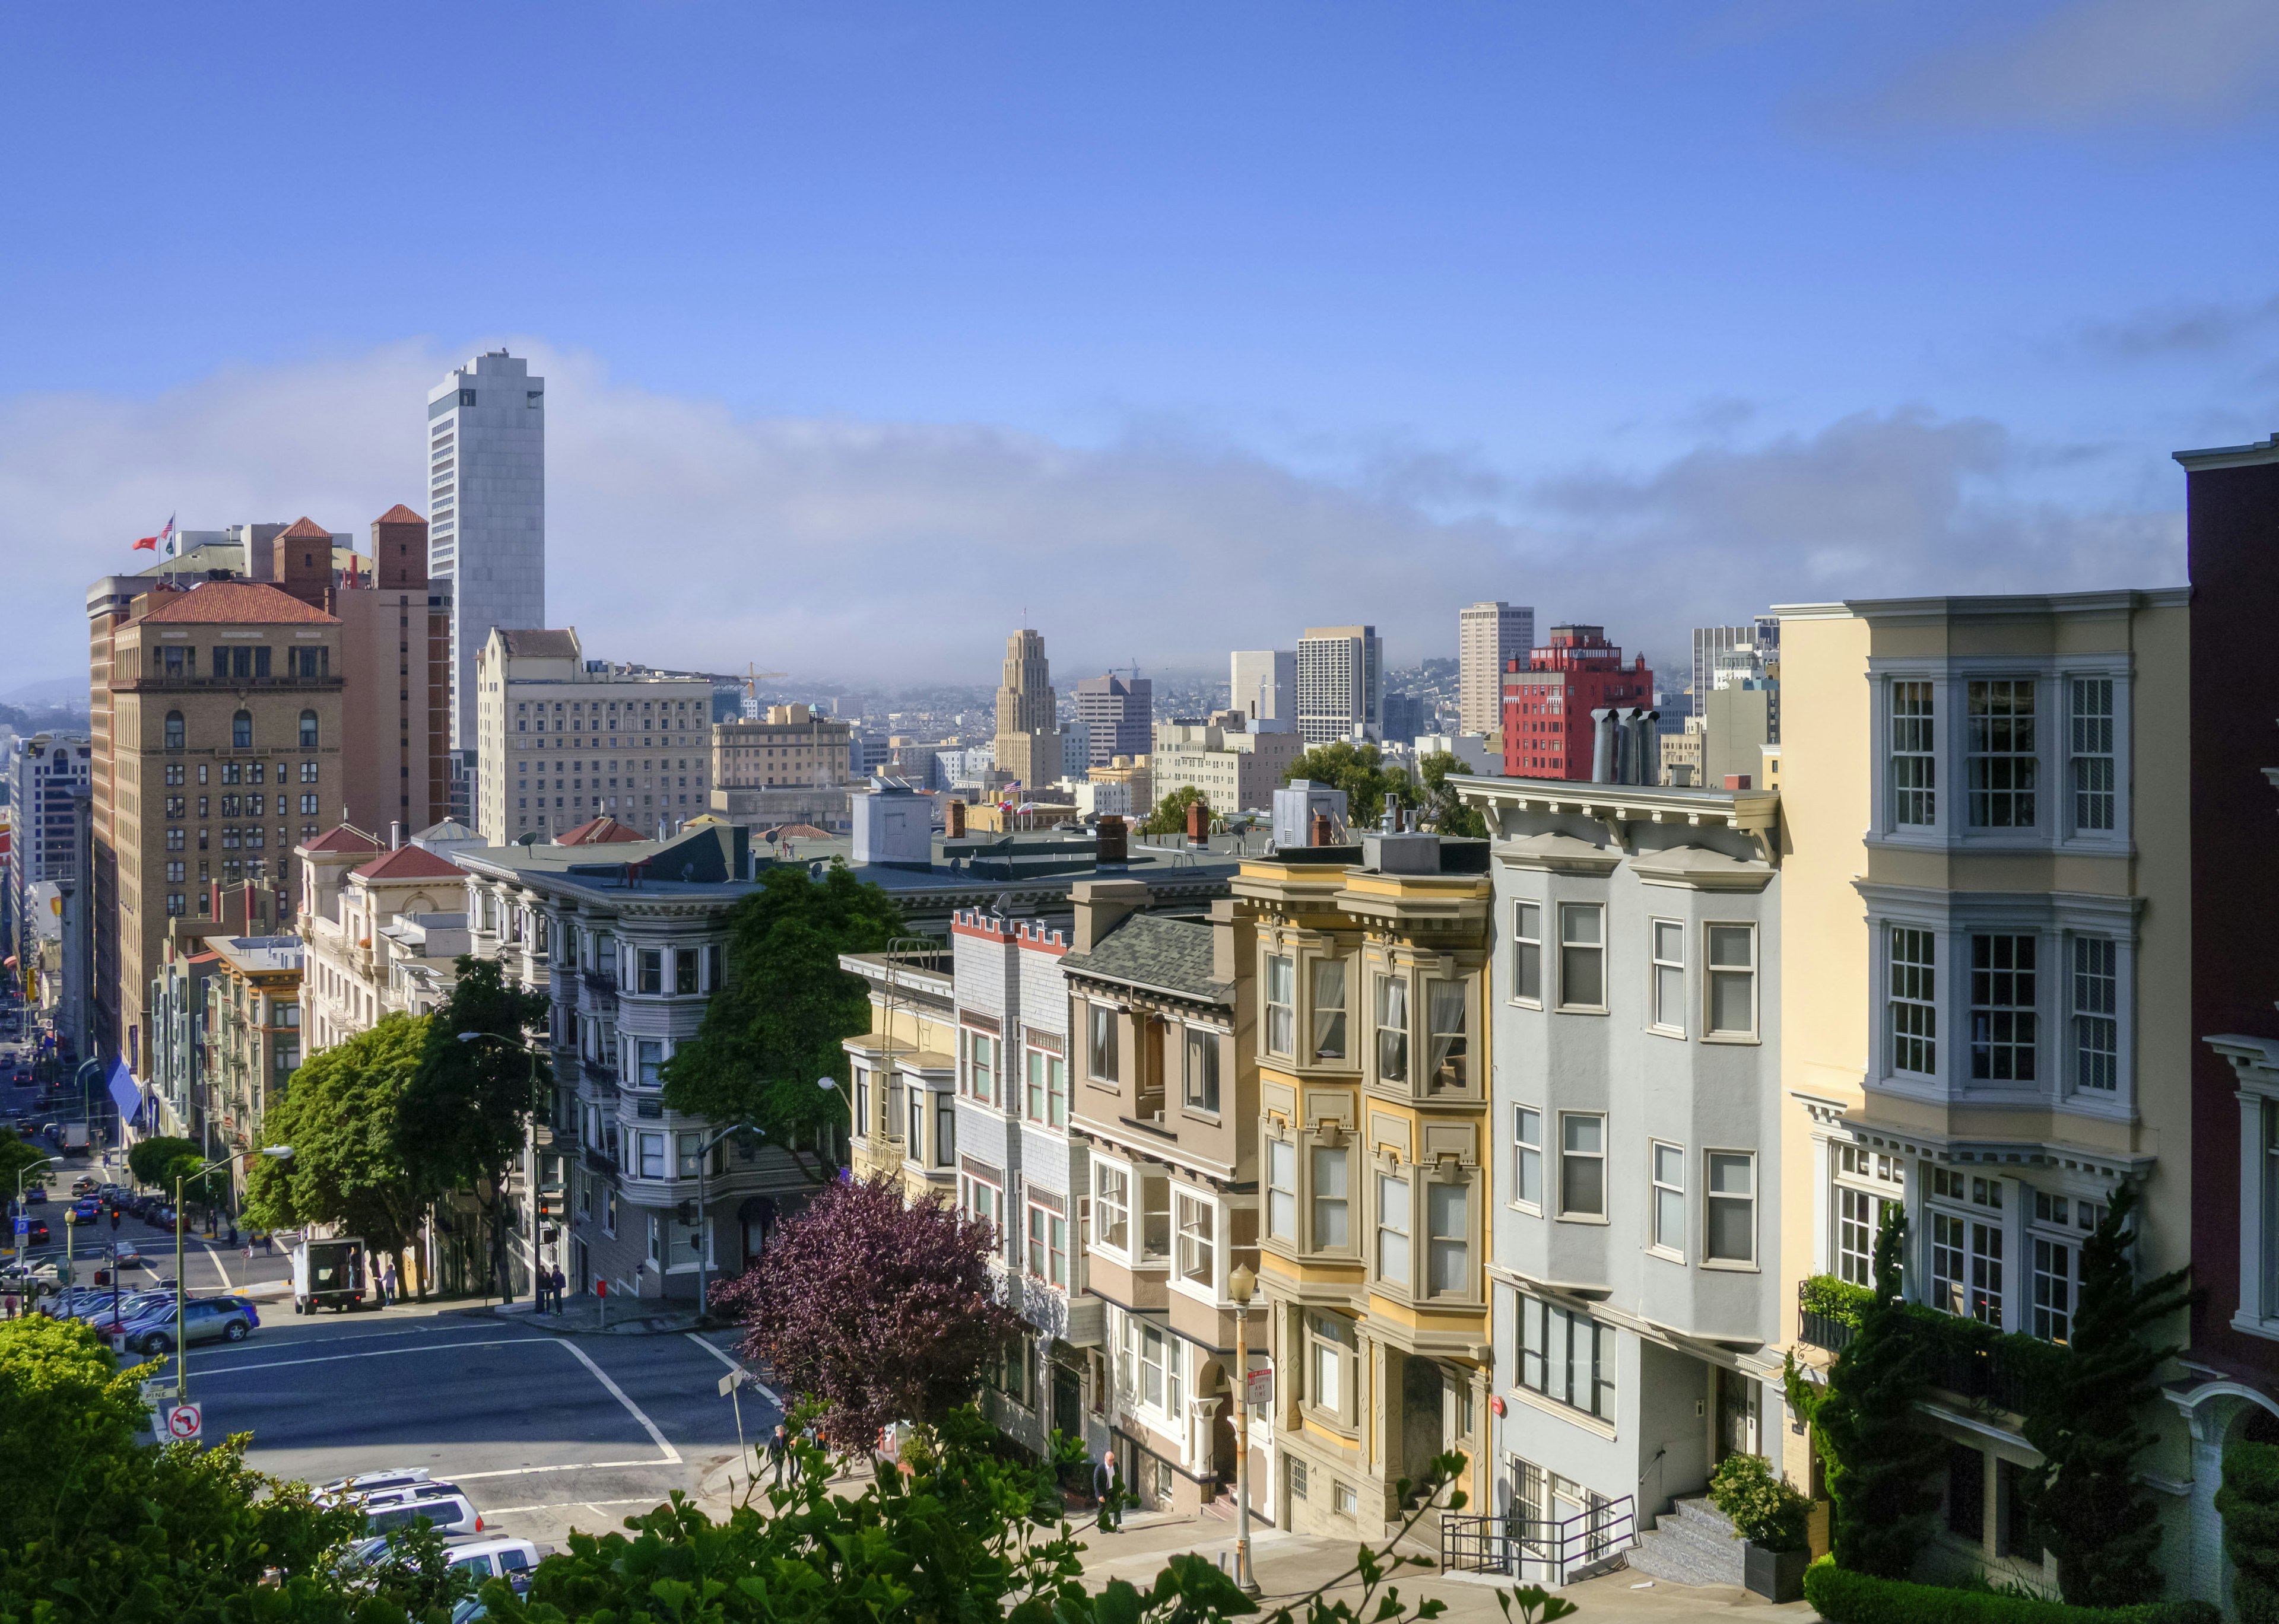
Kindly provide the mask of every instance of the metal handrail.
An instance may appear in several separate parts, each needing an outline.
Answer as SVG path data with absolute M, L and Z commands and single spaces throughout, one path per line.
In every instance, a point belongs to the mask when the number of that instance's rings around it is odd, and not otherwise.
M 1637 1544 L 1634 1497 L 1625 1496 L 1597 1505 L 1561 1521 L 1537 1520 L 1515 1515 L 1444 1513 L 1440 1524 L 1441 1564 L 1444 1570 L 1484 1573 L 1540 1579 L 1554 1586 L 1565 1584 L 1576 1572 L 1607 1561 Z M 1538 1564 L 1539 1572 L 1526 1573 L 1526 1564 Z

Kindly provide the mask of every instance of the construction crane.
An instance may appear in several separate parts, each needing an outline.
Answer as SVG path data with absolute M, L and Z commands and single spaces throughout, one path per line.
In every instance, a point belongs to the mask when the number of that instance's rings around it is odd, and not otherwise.
M 747 696 L 756 706 L 756 681 L 783 678 L 788 676 L 787 672 L 780 671 L 757 672 L 754 663 L 748 662 Z

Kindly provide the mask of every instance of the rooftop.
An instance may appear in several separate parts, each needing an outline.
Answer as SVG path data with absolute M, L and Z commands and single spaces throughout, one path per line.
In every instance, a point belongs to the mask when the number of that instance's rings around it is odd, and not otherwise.
M 353 870 L 354 876 L 370 881 L 399 881 L 428 878 L 464 878 L 465 871 L 440 854 L 415 846 L 407 845 L 387 853 Z
M 249 974 L 299 972 L 303 965 L 303 946 L 300 938 L 292 935 L 206 938 L 215 953 L 235 970 Z
M 1127 916 L 1087 954 L 1070 953 L 1060 961 L 1064 971 L 1213 1003 L 1232 1003 L 1233 984 L 1213 977 L 1213 927 L 1208 921 L 1142 911 Z
M 143 617 L 145 623 L 270 624 L 339 624 L 337 618 L 303 602 L 271 585 L 260 582 L 206 580 L 181 592 L 152 592 L 147 601 L 150 606 Z
M 574 630 L 554 630 L 540 629 L 510 630 L 502 628 L 497 632 L 508 655 L 514 657 L 575 659 L 581 655 Z
M 303 844 L 302 849 L 308 852 L 335 853 L 377 853 L 383 849 L 380 840 L 351 825 L 342 823 Z
M 374 522 L 386 525 L 404 524 L 426 525 L 426 519 L 399 502 Z

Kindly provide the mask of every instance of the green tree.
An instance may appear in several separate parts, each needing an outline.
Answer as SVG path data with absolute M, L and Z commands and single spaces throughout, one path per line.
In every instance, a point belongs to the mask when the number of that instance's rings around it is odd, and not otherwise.
M 1348 826 L 1356 831 L 1379 823 L 1388 796 L 1401 807 L 1415 808 L 1421 799 L 1417 787 L 1402 770 L 1386 765 L 1376 742 L 1354 743 L 1341 740 L 1308 748 L 1285 771 L 1284 783 L 1304 779 L 1344 790 L 1347 797 Z
M 0 1131 L 0 1200 L 12 1200 L 18 1189 L 18 1178 L 29 1169 L 47 1164 L 50 1154 L 12 1131 Z M 27 1188 L 35 1179 L 27 1176 L 23 1179 Z
M 711 996 L 696 1038 L 679 1045 L 664 1069 L 663 1098 L 669 1108 L 723 1124 L 749 1123 L 787 1153 L 810 1182 L 824 1183 L 835 1172 L 834 1160 L 818 1147 L 848 1124 L 847 1059 L 840 1041 L 870 1030 L 869 995 L 864 981 L 839 967 L 841 954 L 881 951 L 905 929 L 900 908 L 884 890 L 834 863 L 815 880 L 800 866 L 766 869 L 756 891 L 729 910 L 725 985 Z M 843 1086 L 822 1091 L 817 1082 L 827 1075 Z
M 2279 1624 L 2279 1444 L 2254 1437 L 2256 1418 L 2268 1421 L 2267 1413 L 2251 1412 L 2250 1435 L 2227 1443 L 2222 1452 L 2222 1479 L 2214 1502 L 2223 1523 L 2223 1547 L 2236 1568 L 2235 1600 L 2242 1624 Z
M 528 1125 L 551 1085 L 553 1074 L 542 1051 L 550 1004 L 546 994 L 507 984 L 498 961 L 464 954 L 456 961 L 457 980 L 450 1000 L 426 1022 L 418 1069 L 398 1097 L 396 1148 L 415 1187 L 424 1191 L 470 1190 L 480 1204 L 486 1221 L 494 1287 L 502 1297 L 510 1291 L 505 1197 L 509 1170 L 522 1153 Z
M 1447 780 L 1453 775 L 1462 775 L 1466 770 L 1463 763 L 1451 752 L 1429 753 L 1417 762 L 1424 793 L 1424 815 L 1441 834 L 1469 838 L 1487 838 L 1488 829 L 1481 810 L 1463 803 Z
M 1149 816 L 1140 825 L 1138 832 L 1147 835 L 1183 835 L 1186 827 L 1186 808 L 1191 804 L 1201 802 L 1206 814 L 1207 825 L 1212 811 L 1207 797 L 1199 786 L 1189 785 L 1171 792 L 1161 799 Z
M 324 1222 L 364 1237 L 376 1252 L 395 1252 L 415 1238 L 426 1207 L 442 1190 L 422 1183 L 423 1168 L 407 1158 L 402 1128 L 403 1105 L 423 1064 L 431 1018 L 393 1013 L 372 1027 L 312 1056 L 302 1065 L 268 1113 L 266 1134 L 294 1151 L 289 1160 L 256 1157 L 249 1165 L 245 1218 L 261 1228 L 286 1228 Z
M 2158 1397 L 2153 1375 L 2182 1346 L 2147 1341 L 2147 1333 L 2190 1306 L 2189 1266 L 2139 1283 L 2130 1260 L 2137 1195 L 2124 1185 L 2080 1251 L 2081 1285 L 2064 1354 L 2045 1390 L 2032 1398 L 2022 1430 L 2045 1459 L 2025 1487 L 2033 1528 L 2057 1559 L 2064 1601 L 2082 1606 L 2121 1607 L 2157 1599 L 2164 1589 L 2155 1558 L 2161 1540 L 2158 1505 L 2134 1475 L 2133 1460 L 2154 1438 L 2138 1419 Z
M 1885 1578 L 1904 1578 L 1931 1531 L 1938 1498 L 1930 1478 L 1945 1448 L 1940 1438 L 1918 1424 L 1914 1406 L 1927 1381 L 1921 1341 L 1900 1293 L 1900 1265 L 1906 1229 L 1905 1214 L 1895 1207 L 1887 1210 L 1874 1251 L 1874 1301 L 1863 1310 L 1854 1338 L 1839 1354 L 1809 1418 L 1825 1461 L 1833 1515 L 1834 1555 L 1840 1567 Z
M 171 1195 L 176 1176 L 186 1176 L 208 1160 L 198 1142 L 186 1138 L 156 1136 L 138 1141 L 128 1149 L 129 1171 L 138 1184 L 162 1189 Z

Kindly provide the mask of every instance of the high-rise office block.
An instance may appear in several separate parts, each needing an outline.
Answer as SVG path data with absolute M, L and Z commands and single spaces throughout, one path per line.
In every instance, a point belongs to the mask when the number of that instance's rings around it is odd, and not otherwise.
M 1704 697 L 1716 686 L 1720 658 L 1739 650 L 1751 651 L 1763 667 L 1751 675 L 1776 677 L 1780 640 L 1780 620 L 1776 615 L 1756 616 L 1751 624 L 1694 628 L 1692 636 L 1692 681 L 1688 691 L 1693 697 L 1694 714 L 1704 711 Z
M 1503 751 L 1506 777 L 1652 784 L 1660 777 L 1658 768 L 1634 758 L 1654 747 L 1640 734 L 1629 734 L 1631 765 L 1646 776 L 1626 776 L 1620 770 L 1626 749 L 1616 744 L 1612 762 L 1599 749 L 1606 731 L 1623 738 L 1616 712 L 1643 720 L 1649 713 L 1654 678 L 1642 655 L 1625 665 L 1621 647 L 1607 641 L 1601 625 L 1552 626 L 1547 644 L 1531 650 L 1526 661 L 1515 661 L 1504 676 Z
M 527 362 L 497 349 L 477 357 L 447 375 L 428 396 L 429 515 L 429 579 L 449 584 L 452 608 L 450 747 L 465 759 L 477 745 L 474 666 L 493 627 L 514 629 L 545 626 L 544 379 L 530 376 Z
M 1059 778 L 1063 753 L 1056 726 L 1057 698 L 1050 684 L 1049 664 L 1040 632 L 1024 628 L 1008 638 L 1001 686 L 996 696 L 995 768 L 1027 789 Z
M 1501 726 L 1502 676 L 1511 657 L 1527 657 L 1534 644 L 1534 609 L 1496 601 L 1477 602 L 1459 610 L 1459 690 L 1460 732 L 1486 735 Z
M 1118 755 L 1134 758 L 1147 755 L 1151 748 L 1152 716 L 1152 679 L 1136 677 L 1128 679 L 1110 673 L 1080 681 L 1076 691 L 1078 718 L 1090 729 L 1089 766 L 1109 767 Z
M 1233 651 L 1231 657 L 1230 709 L 1243 712 L 1250 721 L 1272 720 L 1291 723 L 1295 716 L 1296 652 L 1284 650 Z
M 76 874 L 82 855 L 73 801 L 88 795 L 92 742 L 84 735 L 43 732 L 35 735 L 11 737 L 0 756 L 0 775 L 5 775 L 14 827 L 6 878 L 11 893 L 6 913 L 16 931 L 12 946 L 19 951 L 19 962 L 14 980 L 21 984 L 30 961 L 20 951 L 31 937 L 25 923 L 30 918 L 31 887 L 42 882 L 68 881 Z
M 1300 733 L 1308 746 L 1353 739 L 1357 731 L 1368 737 L 1382 737 L 1385 676 L 1382 644 L 1372 624 L 1308 628 L 1299 642 L 1295 660 L 1297 720 Z

